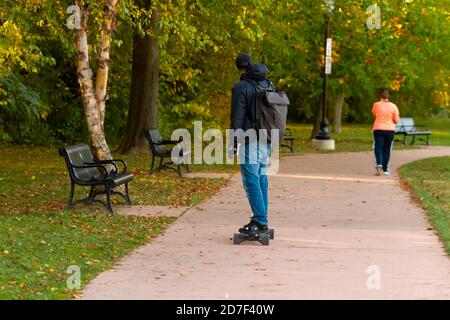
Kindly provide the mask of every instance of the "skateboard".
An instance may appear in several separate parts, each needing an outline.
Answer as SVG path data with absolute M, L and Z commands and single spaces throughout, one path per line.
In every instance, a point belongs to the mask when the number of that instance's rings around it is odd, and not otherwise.
M 245 241 L 257 241 L 261 243 L 263 245 L 269 245 L 269 239 L 274 239 L 274 229 L 270 229 L 266 232 L 262 232 L 253 234 L 241 233 L 235 233 L 233 239 L 233 244 L 238 245 Z

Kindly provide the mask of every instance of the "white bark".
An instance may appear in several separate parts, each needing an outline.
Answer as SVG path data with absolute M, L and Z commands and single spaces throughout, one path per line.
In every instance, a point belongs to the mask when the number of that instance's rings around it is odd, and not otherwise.
M 115 18 L 119 2 L 118 0 L 108 0 L 104 11 L 104 15 L 102 26 L 100 33 L 100 44 L 97 59 L 98 65 L 96 77 L 96 83 L 95 90 L 97 102 L 101 120 L 102 127 L 104 127 L 104 123 L 106 103 L 107 86 L 109 67 L 110 36 L 115 26 Z
M 76 40 L 77 56 L 76 58 L 77 72 L 85 115 L 95 155 L 97 159 L 113 159 L 106 141 L 103 128 L 102 114 L 100 111 L 98 100 L 95 91 L 93 80 L 93 73 L 89 63 L 88 28 L 87 26 L 88 16 L 87 8 L 80 6 L 81 24 L 81 28 L 77 29 Z M 79 6 L 79 1 L 75 0 L 75 4 Z M 106 93 L 106 80 L 104 83 L 105 91 Z

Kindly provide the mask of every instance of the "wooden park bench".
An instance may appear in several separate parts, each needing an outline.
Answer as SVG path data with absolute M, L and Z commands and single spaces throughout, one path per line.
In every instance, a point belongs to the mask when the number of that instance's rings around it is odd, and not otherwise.
M 293 147 L 293 143 L 295 139 L 290 128 L 286 128 L 283 140 L 283 142 L 281 145 L 282 147 L 286 147 L 287 148 L 293 153 L 294 151 Z M 286 142 L 288 143 L 283 143 Z
M 190 172 L 188 164 L 184 162 L 182 158 L 186 156 L 187 152 L 183 154 L 184 149 L 180 150 L 180 155 L 179 153 L 180 160 L 179 164 L 174 164 L 172 160 L 172 151 L 173 147 L 182 142 L 182 140 L 176 141 L 168 140 L 164 140 L 161 135 L 159 129 L 155 129 L 151 130 L 145 130 L 145 135 L 147 138 L 152 156 L 152 161 L 150 169 L 150 176 L 154 171 L 159 171 L 164 168 L 175 169 L 180 177 L 182 176 L 181 167 L 183 164 L 187 172 Z M 160 162 L 158 167 L 154 169 L 155 158 L 160 158 Z M 164 163 L 164 159 L 169 158 L 171 161 Z
M 133 173 L 126 173 L 126 163 L 122 160 L 118 159 L 110 160 L 96 160 L 93 156 L 87 143 L 75 145 L 59 149 L 59 153 L 65 160 L 70 177 L 71 183 L 71 189 L 67 209 L 69 209 L 78 203 L 83 202 L 90 204 L 94 202 L 99 202 L 103 204 L 108 211 L 112 213 L 111 194 L 117 194 L 123 197 L 128 205 L 131 205 L 128 189 L 128 182 L 134 178 Z M 74 198 L 75 185 L 86 186 L 90 186 L 90 191 L 88 197 L 73 202 Z M 101 194 L 106 194 L 106 202 L 94 198 Z M 115 188 L 124 184 L 124 193 L 112 190 Z M 116 162 L 122 163 L 123 167 L 120 173 Z M 98 186 L 104 186 L 100 189 Z
M 395 135 L 402 135 L 404 140 L 395 140 L 398 141 L 403 142 L 404 145 L 406 145 L 406 139 L 408 136 L 412 137 L 410 145 L 412 145 L 415 143 L 416 139 L 425 141 L 427 145 L 430 145 L 430 138 L 429 138 L 432 133 L 427 127 L 419 127 L 415 125 L 413 118 L 400 118 L 400 121 L 396 124 L 395 131 Z

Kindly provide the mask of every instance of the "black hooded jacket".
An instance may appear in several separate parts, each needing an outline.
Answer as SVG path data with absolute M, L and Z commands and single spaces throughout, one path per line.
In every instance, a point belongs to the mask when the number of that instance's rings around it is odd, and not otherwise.
M 263 64 L 254 64 L 241 76 L 240 81 L 235 84 L 232 90 L 231 115 L 231 123 L 230 128 L 235 130 L 240 129 L 245 131 L 252 128 L 255 129 L 256 115 L 256 89 L 247 81 L 244 79 L 250 79 L 257 82 L 262 87 L 266 88 L 273 87 L 272 83 L 266 79 L 267 73 L 267 67 Z

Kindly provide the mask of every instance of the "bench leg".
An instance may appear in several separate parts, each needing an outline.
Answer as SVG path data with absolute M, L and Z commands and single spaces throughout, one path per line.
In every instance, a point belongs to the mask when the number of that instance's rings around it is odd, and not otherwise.
M 178 164 L 177 167 L 177 173 L 179 177 L 182 177 L 181 168 L 181 164 Z
M 431 144 L 429 139 L 429 135 L 427 135 L 427 145 L 429 146 Z
M 414 145 L 415 143 L 416 136 L 414 134 L 411 142 L 411 145 Z
M 111 195 L 115 195 L 116 194 L 122 197 L 125 201 L 127 205 L 132 205 L 131 200 L 129 194 L 128 186 L 128 182 L 124 184 L 124 192 L 122 192 L 116 191 L 112 189 L 111 191 Z
M 125 192 L 126 200 L 128 205 L 132 205 L 131 200 L 129 195 L 128 184 L 129 183 L 125 183 Z
M 74 204 L 73 202 L 74 196 L 75 185 L 72 181 L 71 184 L 71 188 L 68 204 L 66 208 L 66 209 L 70 209 Z
M 107 187 L 105 191 L 106 193 L 106 199 L 105 208 L 111 213 L 113 213 L 113 211 L 111 203 L 111 189 Z
M 290 149 L 292 153 L 294 153 L 293 144 L 293 140 L 290 140 Z
M 97 195 L 96 193 L 95 186 L 91 186 L 90 192 L 89 192 L 87 200 L 86 198 L 86 203 L 90 205 L 92 204 L 94 200 L 96 195 Z
M 154 167 L 155 157 L 156 156 L 152 155 L 152 161 L 150 169 L 150 174 L 151 176 L 154 171 Z
M 184 165 L 187 172 L 189 173 L 190 171 L 189 167 L 187 163 L 184 164 Z

